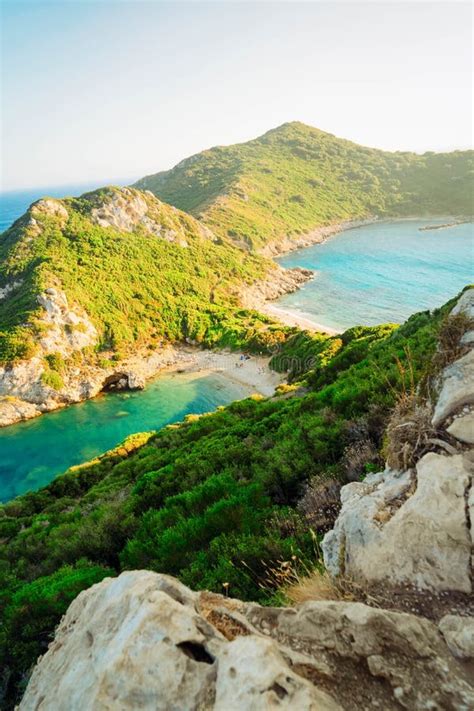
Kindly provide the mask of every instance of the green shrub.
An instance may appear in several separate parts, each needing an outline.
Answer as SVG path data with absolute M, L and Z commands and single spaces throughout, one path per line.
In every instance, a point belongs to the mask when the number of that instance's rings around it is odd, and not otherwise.
M 54 370 L 47 369 L 42 372 L 41 379 L 43 384 L 57 391 L 59 391 L 64 388 L 64 383 L 63 379 L 60 374 Z

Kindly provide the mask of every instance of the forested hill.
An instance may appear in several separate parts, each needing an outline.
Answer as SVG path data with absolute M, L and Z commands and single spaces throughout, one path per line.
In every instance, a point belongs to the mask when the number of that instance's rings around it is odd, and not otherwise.
M 58 200 L 49 198 L 38 201 L 0 237 L 0 364 L 26 360 L 43 352 L 78 351 L 84 346 L 94 347 L 96 353 L 113 351 L 117 357 L 131 349 L 191 338 L 209 345 L 239 345 L 239 337 L 248 345 L 247 329 L 266 328 L 255 316 L 236 314 L 240 306 L 238 295 L 243 285 L 253 283 L 275 267 L 268 261 L 235 248 L 229 240 L 225 243 L 192 217 L 156 199 L 153 195 L 128 188 L 107 187 L 76 198 Z M 59 324 L 59 306 L 44 304 L 52 298 L 63 299 L 62 307 L 76 310 L 66 323 Z M 45 338 L 52 339 L 53 329 L 57 343 L 46 349 Z
M 165 201 L 200 218 L 219 235 L 229 236 L 241 245 L 257 249 L 288 236 L 296 236 L 320 226 L 343 220 L 373 216 L 472 215 L 474 151 L 417 154 L 408 152 L 388 152 L 362 146 L 298 122 L 283 125 L 248 143 L 210 149 L 182 161 L 171 170 L 148 176 L 138 181 L 136 187 L 149 190 Z
M 293 362 L 292 382 L 271 399 L 249 398 L 204 416 L 188 416 L 185 422 L 168 426 L 154 435 L 137 435 L 111 453 L 60 476 L 40 491 L 31 492 L 0 507 L 0 665 L 7 708 L 11 708 L 21 695 L 27 673 L 39 654 L 44 653 L 62 614 L 80 591 L 103 578 L 127 569 L 144 568 L 174 575 L 193 588 L 222 592 L 224 583 L 233 597 L 276 603 L 281 580 L 277 570 L 283 561 L 293 560 L 299 572 L 314 566 L 317 554 L 316 537 L 332 527 L 338 508 L 340 483 L 358 480 L 383 465 L 386 426 L 395 403 L 405 417 L 419 417 L 423 378 L 461 354 L 452 346 L 471 325 L 465 318 L 448 316 L 454 300 L 438 311 L 415 314 L 403 326 L 354 327 L 340 336 L 294 332 L 272 364 L 277 368 Z M 436 446 L 440 439 L 427 440 L 417 423 L 417 429 L 398 428 L 398 446 L 408 464 L 414 447 Z

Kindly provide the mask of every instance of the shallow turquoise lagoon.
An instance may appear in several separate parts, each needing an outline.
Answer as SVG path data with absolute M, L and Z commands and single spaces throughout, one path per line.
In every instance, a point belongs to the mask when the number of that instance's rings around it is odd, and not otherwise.
M 315 277 L 299 291 L 281 298 L 278 302 L 279 306 L 301 312 L 323 326 L 342 330 L 351 326 L 361 324 L 372 325 L 384 322 L 402 322 L 414 312 L 441 306 L 467 284 L 474 282 L 474 242 L 473 223 L 468 223 L 445 229 L 420 231 L 418 227 L 450 221 L 448 220 L 408 220 L 374 224 L 340 233 L 321 244 L 297 251 L 278 260 L 285 267 L 305 267 L 315 271 Z
M 37 489 L 47 484 L 57 475 L 73 465 L 84 462 L 114 447 L 131 433 L 156 430 L 170 423 L 182 420 L 186 414 L 207 412 L 243 396 L 242 386 L 233 384 L 218 375 L 173 374 L 163 376 L 149 384 L 144 391 L 108 394 L 68 408 L 41 416 L 39 418 L 0 429 L 0 500 L 6 501 L 24 492 Z

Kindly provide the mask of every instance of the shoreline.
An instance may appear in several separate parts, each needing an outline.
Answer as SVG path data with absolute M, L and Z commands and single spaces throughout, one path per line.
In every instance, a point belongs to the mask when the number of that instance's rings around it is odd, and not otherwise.
M 294 239 L 286 237 L 280 242 L 271 243 L 261 250 L 260 254 L 271 258 L 278 270 L 283 270 L 286 278 L 278 271 L 271 274 L 267 282 L 263 281 L 259 286 L 250 291 L 248 299 L 250 307 L 280 321 L 283 325 L 334 335 L 343 334 L 343 330 L 325 326 L 317 322 L 308 314 L 276 305 L 282 296 L 300 290 L 306 282 L 314 278 L 316 274 L 307 269 L 297 268 L 285 268 L 280 266 L 276 259 L 291 253 L 324 243 L 329 239 L 343 232 L 374 224 L 384 224 L 402 221 L 433 220 L 445 220 L 450 219 L 456 221 L 449 224 L 430 225 L 419 230 L 446 228 L 473 221 L 463 216 L 414 216 L 378 218 L 374 217 L 358 220 L 348 220 L 317 228 Z M 277 280 L 270 277 L 277 275 Z M 302 276 L 296 276 L 298 271 Z
M 375 217 L 368 217 L 368 218 L 356 220 L 345 220 L 327 225 L 322 225 L 313 229 L 308 232 L 293 238 L 285 237 L 280 241 L 270 243 L 258 251 L 261 255 L 272 258 L 277 258 L 298 250 L 318 244 L 322 243 L 332 236 L 344 231 L 358 228 L 379 222 L 386 221 Z
M 136 355 L 116 365 L 115 372 L 123 372 L 126 368 L 129 374 L 141 386 L 124 388 L 123 391 L 144 390 L 150 382 L 168 374 L 195 374 L 199 377 L 214 374 L 239 387 L 241 399 L 257 394 L 267 397 L 272 396 L 279 385 L 285 381 L 285 375 L 269 369 L 270 356 L 250 356 L 240 351 L 202 349 L 196 346 L 179 344 L 166 346 L 146 357 Z M 75 404 L 96 398 L 104 395 L 103 383 L 110 375 L 110 369 L 101 371 L 96 370 L 94 390 L 89 391 L 87 395 L 55 399 L 51 398 L 45 403 L 32 402 L 17 396 L 0 396 L 0 428 L 5 428 Z
M 277 306 L 272 303 L 268 303 L 267 305 L 263 305 L 262 309 L 263 313 L 276 318 L 286 325 L 291 326 L 295 326 L 304 330 L 311 330 L 327 334 L 331 336 L 343 333 L 343 330 L 339 330 L 331 327 L 325 326 L 313 320 L 309 314 L 307 315 L 294 309 L 289 309 Z
M 148 381 L 167 373 L 215 373 L 247 390 L 243 396 L 247 397 L 249 388 L 267 397 L 273 395 L 275 388 L 285 380 L 283 375 L 270 370 L 268 366 L 271 357 L 253 356 L 247 360 L 240 360 L 241 352 L 202 350 L 194 346 L 182 344 L 168 344 L 150 354 L 138 353 L 106 368 L 90 366 L 77 375 L 71 378 L 63 392 L 49 394 L 46 400 L 40 400 L 36 397 L 26 398 L 22 389 L 14 393 L 0 395 L 0 427 L 6 427 L 95 397 L 104 391 L 104 385 L 110 377 L 118 376 L 128 378 L 130 390 L 143 389 Z M 284 295 L 299 290 L 304 283 L 314 277 L 314 272 L 302 268 L 285 269 L 272 259 L 274 268 L 269 271 L 265 279 L 242 291 L 241 300 L 244 308 L 253 309 L 287 326 L 323 333 L 331 336 L 344 332 L 315 322 L 309 314 L 278 306 L 278 299 Z M 319 228 L 295 240 L 286 239 L 279 245 L 287 247 L 271 254 L 273 258 L 323 242 L 339 233 L 378 222 L 383 223 L 405 220 L 426 220 L 439 218 L 411 216 L 402 218 L 371 219 L 347 221 Z M 443 215 L 438 219 L 446 219 Z
M 166 374 L 195 374 L 199 376 L 205 376 L 209 374 L 218 375 L 224 380 L 240 386 L 245 398 L 254 393 L 270 398 L 274 393 L 276 388 L 285 381 L 284 373 L 278 373 L 269 368 L 270 356 L 249 355 L 239 351 L 231 351 L 227 349 L 217 351 L 182 347 L 178 349 L 181 359 L 159 371 L 156 375 L 157 379 Z

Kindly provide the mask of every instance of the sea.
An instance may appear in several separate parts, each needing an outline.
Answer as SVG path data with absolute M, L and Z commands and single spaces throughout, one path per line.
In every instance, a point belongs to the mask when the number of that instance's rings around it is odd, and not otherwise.
M 414 312 L 439 307 L 474 279 L 474 235 L 472 222 L 444 229 L 428 230 L 421 229 L 450 219 L 438 218 L 434 220 L 403 220 L 377 223 L 339 233 L 323 243 L 294 252 L 277 260 L 284 266 L 310 268 L 315 277 L 300 290 L 279 300 L 277 306 L 295 311 L 327 327 L 340 330 L 359 324 L 370 325 L 385 322 L 401 323 Z M 167 374 L 151 382 L 144 391 L 110 394 L 42 416 L 37 419 L 0 429 L 0 500 L 8 500 L 24 492 L 40 488 L 71 466 L 88 460 L 115 446 L 131 433 L 160 429 L 167 424 L 181 420 L 186 414 L 207 412 L 242 396 L 242 389 L 216 374 L 199 377 L 189 374 Z M 0 194 L 0 229 L 7 229 L 32 202 L 46 195 L 57 197 L 82 194 L 99 186 L 91 184 Z

